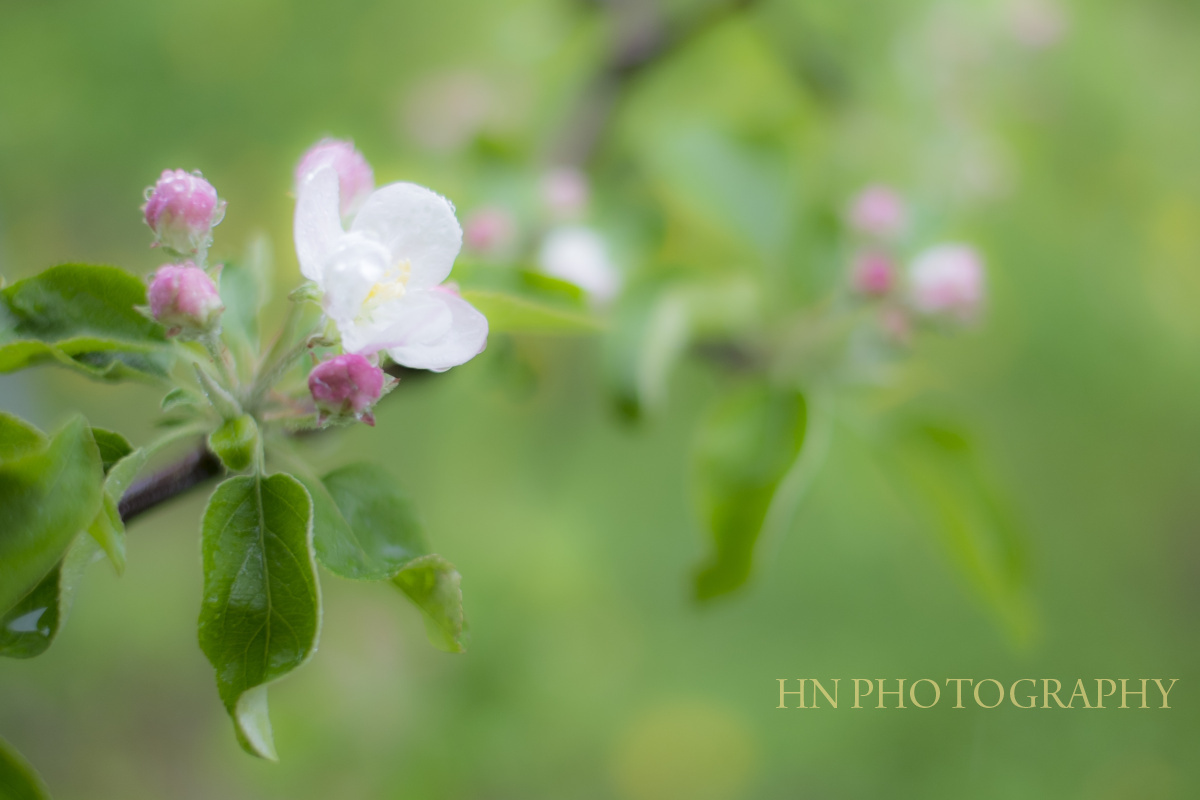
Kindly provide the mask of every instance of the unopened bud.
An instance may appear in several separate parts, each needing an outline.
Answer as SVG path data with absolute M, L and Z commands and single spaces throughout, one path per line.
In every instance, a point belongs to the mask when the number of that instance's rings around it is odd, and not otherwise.
M 858 232 L 877 237 L 893 237 L 902 232 L 907 222 L 907 210 L 901 197 L 891 188 L 880 185 L 875 185 L 866 188 L 855 197 L 851 204 L 848 214 L 848 224 Z
M 984 299 L 984 270 L 981 257 L 971 246 L 958 244 L 943 244 L 930 249 L 918 256 L 911 266 L 909 275 L 912 307 L 925 316 L 946 316 L 965 322 L 973 320 L 977 315 Z
M 182 264 L 164 265 L 153 274 L 148 292 L 151 313 L 155 320 L 166 326 L 172 335 L 183 331 L 193 333 L 208 331 L 214 328 L 224 307 L 215 284 L 206 272 L 189 261 Z
M 385 375 L 381 369 L 373 365 L 364 356 L 356 354 L 343 354 L 316 365 L 311 372 L 308 379 L 309 388 L 322 420 L 328 417 L 353 417 L 373 426 L 375 421 L 370 409 L 382 396 L 385 384 Z
M 879 297 L 886 295 L 891 291 L 895 281 L 895 268 L 891 259 L 885 254 L 875 251 L 868 251 L 858 255 L 853 264 L 851 280 L 854 291 L 864 296 Z
M 197 172 L 189 173 L 183 170 L 165 170 L 155 185 L 146 190 L 146 202 L 142 208 L 145 221 L 155 234 L 155 246 L 161 246 L 184 256 L 203 256 L 212 242 L 212 228 L 221 222 L 225 213 L 226 203 L 219 198 L 214 187 Z
M 355 213 L 374 189 L 374 179 L 373 170 L 360 152 L 348 141 L 326 138 L 310 148 L 300 160 L 295 173 L 295 182 L 299 185 L 316 170 L 325 166 L 333 167 L 339 178 L 340 211 L 344 218 Z

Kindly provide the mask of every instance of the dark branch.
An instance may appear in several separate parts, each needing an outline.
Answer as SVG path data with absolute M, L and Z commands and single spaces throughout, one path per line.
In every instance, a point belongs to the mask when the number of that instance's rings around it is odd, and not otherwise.
M 223 473 L 224 469 L 219 459 L 202 444 L 198 448 L 167 467 L 134 483 L 123 495 L 119 504 L 120 517 L 126 523 L 142 513 Z

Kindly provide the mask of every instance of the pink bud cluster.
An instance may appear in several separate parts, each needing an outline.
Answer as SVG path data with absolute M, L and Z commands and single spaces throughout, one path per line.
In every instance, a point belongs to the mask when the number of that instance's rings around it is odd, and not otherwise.
M 160 246 L 184 258 L 195 258 L 203 262 L 212 240 L 212 228 L 221 222 L 225 214 L 226 202 L 220 199 L 214 187 L 197 172 L 191 173 L 181 170 L 164 170 L 156 184 L 145 191 L 146 203 L 142 206 L 145 222 L 155 234 L 155 246 Z
M 983 262 L 977 251 L 965 244 L 942 244 L 925 249 L 912 259 L 901 281 L 896 242 L 907 230 L 909 211 L 902 197 L 892 188 L 874 184 L 860 192 L 850 204 L 846 216 L 847 224 L 865 243 L 853 258 L 849 276 L 851 289 L 857 296 L 882 302 L 881 327 L 893 339 L 907 339 L 911 316 L 964 323 L 975 321 L 983 304 L 985 291 Z

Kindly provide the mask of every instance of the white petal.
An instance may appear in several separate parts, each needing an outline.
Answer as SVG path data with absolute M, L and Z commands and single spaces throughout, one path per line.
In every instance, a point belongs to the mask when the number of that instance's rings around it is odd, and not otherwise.
M 375 286 L 386 279 L 392 270 L 390 253 L 381 244 L 367 237 L 351 233 L 343 236 L 335 249 L 324 259 L 323 274 L 320 282 L 324 291 L 323 306 L 330 317 L 340 324 L 357 317 L 363 313 L 363 304 Z
M 340 220 L 339 199 L 339 180 L 336 170 L 328 165 L 310 172 L 297 186 L 297 201 L 294 223 L 294 240 L 302 274 L 307 278 L 320 283 L 322 279 L 325 260 L 333 252 L 344 233 Z
M 453 323 L 451 310 L 436 298 L 433 291 L 413 291 L 398 299 L 382 304 L 366 315 L 345 323 L 338 323 L 346 352 L 368 354 L 401 346 L 410 347 L 438 341 L 450 331 Z
M 422 293 L 442 304 L 451 313 L 451 325 L 443 335 L 433 341 L 414 341 L 389 348 L 389 353 L 396 362 L 407 367 L 440 372 L 464 363 L 480 353 L 486 346 L 488 323 L 484 315 L 452 291 L 438 287 Z
M 462 243 L 462 231 L 450 202 L 432 191 L 412 183 L 395 183 L 380 188 L 370 195 L 352 224 L 353 231 L 371 234 L 389 249 L 397 262 L 408 260 L 411 264 L 410 289 L 429 289 L 447 279 Z

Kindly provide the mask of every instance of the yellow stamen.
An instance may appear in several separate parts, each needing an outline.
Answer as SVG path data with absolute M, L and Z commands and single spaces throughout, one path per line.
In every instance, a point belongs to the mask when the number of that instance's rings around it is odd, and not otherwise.
M 406 292 L 406 285 L 411 273 L 411 264 L 409 260 L 397 263 L 395 276 L 387 280 L 376 283 L 369 292 L 363 303 L 364 311 L 368 312 L 382 303 L 403 297 Z

